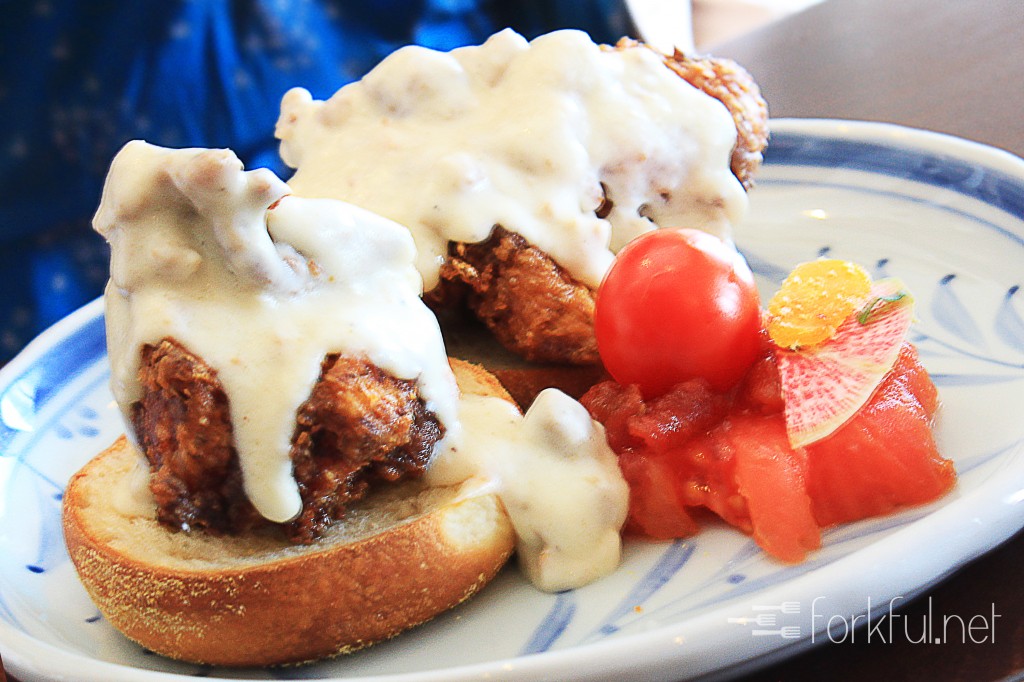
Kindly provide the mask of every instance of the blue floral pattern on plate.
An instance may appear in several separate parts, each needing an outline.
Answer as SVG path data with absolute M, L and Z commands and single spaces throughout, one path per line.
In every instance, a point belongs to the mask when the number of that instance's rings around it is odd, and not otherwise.
M 359 654 L 306 667 L 260 671 L 221 670 L 166 661 L 122 639 L 97 613 L 75 577 L 62 542 L 59 505 L 68 476 L 121 432 L 120 418 L 109 393 L 101 301 L 94 302 L 51 329 L 0 373 L 0 645 L 9 668 L 45 677 L 72 670 L 82 680 L 164 680 L 192 677 L 263 679 L 475 679 L 486 674 L 507 679 L 615 676 L 642 668 L 651 677 L 676 679 L 757 664 L 756 659 L 810 644 L 822 626 L 807 610 L 822 602 L 835 614 L 866 613 L 887 600 L 908 598 L 960 564 L 1005 539 L 1024 522 L 1024 247 L 1024 162 L 1000 152 L 949 137 L 878 124 L 778 120 L 748 218 L 735 237 L 767 293 L 796 262 L 825 254 L 860 261 L 879 275 L 900 276 L 919 300 L 913 339 L 942 393 L 938 430 L 941 448 L 957 462 L 959 489 L 939 503 L 827 531 L 824 547 L 799 566 L 784 566 L 765 557 L 747 537 L 715 524 L 693 539 L 668 543 L 629 542 L 622 568 L 611 577 L 580 590 L 549 595 L 531 589 L 512 567 L 479 597 L 423 627 Z

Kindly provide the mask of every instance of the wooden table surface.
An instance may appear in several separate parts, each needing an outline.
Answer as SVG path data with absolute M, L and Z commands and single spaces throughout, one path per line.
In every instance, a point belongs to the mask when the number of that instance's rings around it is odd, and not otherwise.
M 744 37 L 713 48 L 713 54 L 733 58 L 748 68 L 761 86 L 773 116 L 857 119 L 888 122 L 943 132 L 985 143 L 1024 157 L 1024 0 L 828 0 L 821 4 Z M 903 636 L 889 642 L 827 644 L 742 679 L 753 682 L 783 681 L 910 680 L 981 682 L 1010 678 L 1024 679 L 1024 533 L 1018 533 L 1012 540 L 970 564 L 899 611 L 911 623 L 922 623 L 929 613 L 968 618 L 984 613 L 994 625 L 994 641 L 915 644 Z
M 762 86 L 773 116 L 839 118 L 892 122 L 951 134 L 989 144 L 1024 157 L 1024 0 L 831 0 L 712 50 L 735 59 L 748 68 Z M 929 612 L 969 617 L 997 612 L 993 641 L 918 645 L 897 636 L 893 641 L 819 646 L 743 679 L 753 681 L 929 680 L 982 682 L 1024 675 L 1024 532 L 967 566 L 899 611 L 912 622 L 922 622 Z

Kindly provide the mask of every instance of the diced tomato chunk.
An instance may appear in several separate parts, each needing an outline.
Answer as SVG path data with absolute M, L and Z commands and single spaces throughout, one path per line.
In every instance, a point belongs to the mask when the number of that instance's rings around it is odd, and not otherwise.
M 603 424 L 608 442 L 613 451 L 619 453 L 638 446 L 640 442 L 629 432 L 628 423 L 631 418 L 644 412 L 645 408 L 639 389 L 636 385 L 623 386 L 613 381 L 603 381 L 590 388 L 579 400 L 589 412 L 592 418 Z
M 782 412 L 784 408 L 780 375 L 774 354 L 769 352 L 754 363 L 746 376 L 739 385 L 735 402 L 736 407 L 742 409 L 762 414 L 772 414 Z
M 822 527 L 889 513 L 899 507 L 932 501 L 950 490 L 955 483 L 956 475 L 952 462 L 940 457 L 932 431 L 932 417 L 936 403 L 934 386 L 912 352 L 904 351 L 893 370 L 883 381 L 870 401 L 848 422 L 828 438 L 808 446 L 808 490 L 814 505 L 815 518 Z
M 698 511 L 705 508 L 754 538 L 765 551 L 784 561 L 797 562 L 820 545 L 821 528 L 891 512 L 898 507 L 934 501 L 956 484 L 953 463 L 939 456 L 932 432 L 932 418 L 938 404 L 937 391 L 911 345 L 905 344 L 896 363 L 872 397 L 850 421 L 826 439 L 804 448 L 792 449 L 787 436 L 777 369 L 770 353 L 755 363 L 740 384 L 730 393 L 715 393 L 700 381 L 687 381 L 659 398 L 644 401 L 638 388 L 607 382 L 595 386 L 580 400 L 602 424 L 631 490 L 628 530 L 658 539 L 687 537 L 698 531 Z
M 896 377 L 905 382 L 906 386 L 915 397 L 929 416 L 934 415 L 938 407 L 938 391 L 930 376 L 921 364 L 915 347 L 909 343 L 904 343 L 893 369 L 890 373 L 890 377 Z
M 693 439 L 684 447 L 677 450 L 676 457 L 687 465 L 677 470 L 678 479 L 676 485 L 681 488 L 683 502 L 692 507 L 706 508 L 733 526 L 749 533 L 753 530 L 746 501 L 739 492 L 735 472 L 735 461 L 732 449 L 723 445 L 719 427 Z
M 808 552 L 819 547 L 821 540 L 820 528 L 815 520 L 805 483 L 807 465 L 805 452 L 793 450 L 789 444 L 784 420 L 777 415 L 756 416 L 736 414 L 731 417 L 728 428 L 723 428 L 723 438 L 733 451 L 737 489 L 746 501 L 753 530 L 753 538 L 767 552 L 784 561 L 796 563 L 803 560 Z
M 692 380 L 678 384 L 665 394 L 647 402 L 643 411 L 630 417 L 627 424 L 630 435 L 642 442 L 645 446 L 656 452 L 664 452 L 684 445 L 696 435 L 707 432 L 725 416 L 729 406 L 728 401 L 724 395 L 713 392 L 707 382 L 700 380 Z
M 679 490 L 675 484 L 676 476 L 669 457 L 631 452 L 624 452 L 619 459 L 620 467 L 630 490 L 629 510 L 625 532 L 662 540 L 688 537 L 699 531 L 699 526 L 679 497 Z

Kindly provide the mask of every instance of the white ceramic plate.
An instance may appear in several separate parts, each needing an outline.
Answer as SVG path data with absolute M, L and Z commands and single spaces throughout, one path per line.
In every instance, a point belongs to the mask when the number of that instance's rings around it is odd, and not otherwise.
M 841 639 L 857 614 L 882 614 L 1008 537 L 1024 524 L 1024 199 L 1024 161 L 999 151 L 949 137 L 883 125 L 826 121 L 775 121 L 772 143 L 747 220 L 736 237 L 768 292 L 794 263 L 826 254 L 859 261 L 875 272 L 901 276 L 918 297 L 918 322 L 912 334 L 944 400 L 938 430 L 941 449 L 955 461 L 961 478 L 957 490 L 937 504 L 828 531 L 823 548 L 802 565 L 787 567 L 768 559 L 743 534 L 713 526 L 689 542 L 629 544 L 622 569 L 594 586 L 554 595 L 534 591 L 512 567 L 476 599 L 425 626 L 356 655 L 306 667 L 277 670 L 213 669 L 169 662 L 124 640 L 99 616 L 75 577 L 60 536 L 59 509 L 63 486 L 73 472 L 122 430 L 108 389 L 101 306 L 96 301 L 45 333 L 0 373 L 0 645 L 5 665 L 22 680 L 135 681 L 179 680 L 196 676 L 218 679 L 472 680 L 493 679 L 673 679 L 732 674 L 829 638 Z

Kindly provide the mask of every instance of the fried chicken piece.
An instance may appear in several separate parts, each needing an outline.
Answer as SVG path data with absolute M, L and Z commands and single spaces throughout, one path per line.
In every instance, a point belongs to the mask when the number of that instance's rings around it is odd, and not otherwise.
M 297 430 L 291 453 L 293 468 L 303 502 L 300 517 L 288 525 L 292 540 L 310 542 L 334 520 L 342 517 L 349 503 L 365 496 L 371 486 L 421 476 L 425 470 L 435 445 L 443 435 L 444 428 L 417 396 L 415 382 L 396 379 L 371 363 L 360 359 L 331 355 L 322 364 L 322 375 L 297 417 Z
M 573 364 L 593 364 L 599 361 L 593 326 L 594 292 L 573 278 L 544 252 L 528 243 L 521 235 L 496 226 L 487 240 L 475 244 L 451 243 L 449 256 L 441 271 L 442 281 L 448 283 L 445 289 L 426 299 L 435 307 L 441 298 L 451 295 L 453 285 L 457 288 L 462 285 L 468 306 L 502 344 L 528 360 L 538 362 L 565 362 Z
M 427 301 L 436 309 L 466 293 L 469 306 L 503 345 L 531 361 L 579 364 L 599 363 L 593 327 L 594 291 L 574 279 L 545 253 L 530 244 L 520 235 L 498 226 L 487 241 L 476 244 L 456 243 L 450 244 L 448 260 L 441 269 L 442 285 L 428 294 Z M 666 65 L 690 84 L 722 102 L 730 112 L 737 128 L 737 141 L 731 157 L 731 171 L 747 190 L 751 188 L 769 138 L 767 106 L 749 72 L 730 60 L 710 57 L 690 57 L 677 50 L 670 56 L 661 55 Z M 613 49 L 652 49 L 635 40 L 623 39 Z M 597 210 L 599 218 L 607 214 L 611 204 L 607 198 Z
M 724 104 L 732 116 L 737 129 L 737 143 L 733 151 L 731 162 L 731 171 L 748 191 L 754 185 L 754 177 L 763 160 L 763 153 L 769 138 L 767 105 L 753 79 L 748 72 L 732 60 L 710 57 L 689 57 L 677 49 L 672 56 L 665 59 L 665 64 L 688 82 Z
M 292 542 L 312 542 L 335 520 L 342 517 L 350 503 L 364 496 L 373 485 L 421 475 L 444 428 L 417 395 L 414 382 L 396 379 L 365 360 L 331 354 L 323 361 L 319 380 L 298 412 L 290 455 L 303 506 L 299 516 L 282 527 Z M 159 522 L 181 531 L 200 528 L 216 534 L 237 534 L 266 523 L 245 496 L 238 456 L 233 444 L 228 400 L 214 370 L 174 340 L 165 339 L 155 346 L 144 346 L 140 376 L 144 397 L 131 409 L 134 431 L 151 469 L 150 486 L 157 504 Z
M 748 191 L 754 184 L 754 177 L 761 164 L 769 138 L 767 105 L 751 75 L 741 66 L 732 60 L 707 56 L 688 56 L 677 48 L 671 56 L 656 51 L 670 69 L 693 86 L 723 103 L 733 118 L 737 131 L 737 142 L 732 154 L 731 171 Z M 632 39 L 622 38 L 613 49 L 630 49 L 649 46 Z
M 142 400 L 132 405 L 131 420 L 138 444 L 150 465 L 150 488 L 156 501 L 158 520 L 167 526 L 183 530 L 202 528 L 217 534 L 246 530 L 258 524 L 261 517 L 245 496 L 238 459 L 232 443 L 232 433 L 227 398 L 215 372 L 176 342 L 165 340 L 156 346 L 143 347 L 139 377 L 144 392 Z

